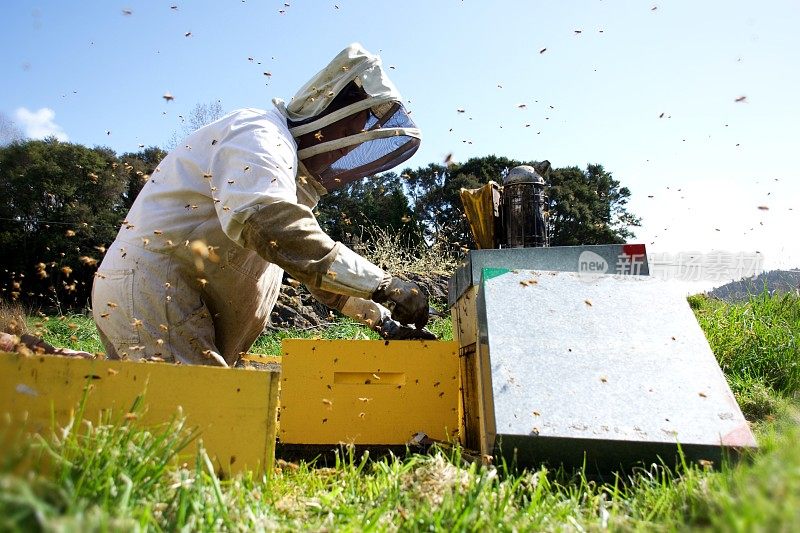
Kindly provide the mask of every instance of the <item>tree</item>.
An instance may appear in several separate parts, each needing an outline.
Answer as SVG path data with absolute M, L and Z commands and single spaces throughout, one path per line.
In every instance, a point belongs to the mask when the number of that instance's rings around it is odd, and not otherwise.
M 115 170 L 124 177 L 127 185 L 122 195 L 122 202 L 125 210 L 130 209 L 139 192 L 147 181 L 163 158 L 168 154 L 160 148 L 153 146 L 135 153 L 125 153 L 119 157 L 119 165 Z
M 4 146 L 13 142 L 23 140 L 25 136 L 22 131 L 11 118 L 4 113 L 0 112 L 0 147 Z
M 461 164 L 453 164 L 448 167 L 436 164 L 430 164 L 426 167 L 415 170 L 407 170 L 403 173 L 408 179 L 408 188 L 414 203 L 414 212 L 425 229 L 426 238 L 430 241 L 446 242 L 454 249 L 465 247 L 474 248 L 474 243 L 460 198 L 460 190 L 477 188 L 492 180 L 501 184 L 509 169 L 524 164 L 540 167 L 538 162 L 523 162 L 491 155 L 479 158 L 472 158 Z
M 320 224 L 331 237 L 351 245 L 357 245 L 368 242 L 375 236 L 374 228 L 378 226 L 383 230 L 402 235 L 410 246 L 421 241 L 421 233 L 419 224 L 413 222 L 409 201 L 404 192 L 401 178 L 391 171 L 377 176 L 365 178 L 352 182 L 341 188 L 332 191 L 321 199 L 316 212 Z
M 68 307 L 83 307 L 88 300 L 95 268 L 106 248 L 113 240 L 125 211 L 121 196 L 126 184 L 124 177 L 116 171 L 117 161 L 114 152 L 105 148 L 89 148 L 76 144 L 64 143 L 52 138 L 14 143 L 0 149 L 0 195 L 4 200 L 0 205 L 0 217 L 3 221 L 0 231 L 0 268 L 5 279 L 0 289 L 3 297 L 40 304 L 49 301 Z
M 415 215 L 423 226 L 427 240 L 443 240 L 455 247 L 475 247 L 464 213 L 459 194 L 461 188 L 478 188 L 492 179 L 501 184 L 509 169 L 522 164 L 534 166 L 545 179 L 547 185 L 550 241 L 551 245 L 594 244 L 620 243 L 633 236 L 631 228 L 640 225 L 640 219 L 626 210 L 626 205 L 631 193 L 599 165 L 589 165 L 585 172 L 576 167 L 551 170 L 549 162 L 519 161 L 493 155 L 470 160 L 447 167 L 435 163 L 415 170 L 406 169 L 402 175 L 408 177 L 408 189 L 413 201 Z
M 226 115 L 220 100 L 216 100 L 208 103 L 197 103 L 188 114 L 186 117 L 179 115 L 180 122 L 179 129 L 173 132 L 166 144 L 166 149 L 169 151 L 176 147 L 190 134 L 204 126 Z
M 627 187 L 620 187 L 620 183 L 599 164 L 590 164 L 585 171 L 575 166 L 555 169 L 550 173 L 548 190 L 549 202 L 549 218 L 548 222 L 551 245 L 560 246 L 570 245 L 623 243 L 634 236 L 631 228 L 642 225 L 640 219 L 628 211 L 626 207 L 630 192 Z

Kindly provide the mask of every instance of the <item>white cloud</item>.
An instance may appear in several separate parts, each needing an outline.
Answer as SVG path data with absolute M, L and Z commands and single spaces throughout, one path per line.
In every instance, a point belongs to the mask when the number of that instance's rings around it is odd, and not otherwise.
M 67 141 L 68 137 L 61 126 L 55 123 L 55 112 L 49 108 L 42 108 L 36 111 L 31 111 L 24 107 L 20 107 L 15 112 L 15 117 L 17 122 L 24 130 L 27 137 L 37 139 L 41 139 L 50 136 L 54 136 L 60 141 Z

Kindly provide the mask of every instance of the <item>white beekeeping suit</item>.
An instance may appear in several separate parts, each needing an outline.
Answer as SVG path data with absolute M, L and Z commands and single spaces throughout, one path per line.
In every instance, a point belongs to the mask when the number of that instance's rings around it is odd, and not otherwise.
M 414 154 L 421 136 L 404 111 L 398 92 L 385 76 L 379 58 L 352 44 L 298 92 L 288 106 L 278 99 L 273 110 L 247 109 L 236 111 L 196 131 L 162 161 L 142 189 L 96 274 L 92 298 L 93 313 L 109 357 L 158 357 L 190 364 L 232 365 L 264 329 L 277 298 L 284 269 L 307 286 L 318 299 L 376 328 L 390 312 L 370 298 L 388 304 L 397 318 L 423 326 L 421 310 L 424 304 L 427 321 L 427 300 L 413 284 L 403 283 L 322 232 L 311 210 L 326 190 L 395 166 Z M 328 134 L 357 114 L 358 129 L 341 137 Z M 357 91 L 358 100 L 343 107 L 336 105 L 338 94 Z M 313 163 L 316 173 L 306 170 L 302 161 Z M 298 151 L 298 143 L 314 145 Z

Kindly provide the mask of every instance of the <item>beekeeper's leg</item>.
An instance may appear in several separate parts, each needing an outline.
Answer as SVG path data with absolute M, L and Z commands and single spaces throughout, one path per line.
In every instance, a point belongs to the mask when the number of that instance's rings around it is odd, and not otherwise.
M 168 256 L 143 252 L 134 256 L 131 250 L 129 269 L 100 269 L 94 281 L 92 302 L 93 314 L 109 357 L 135 360 L 154 357 L 187 364 L 226 366 L 215 345 L 214 327 L 211 315 L 201 297 L 198 288 L 191 285 Z
M 100 339 L 105 348 L 107 357 L 111 359 L 138 359 L 142 355 L 140 350 L 131 348 L 138 347 L 140 339 L 139 332 L 134 326 L 133 308 L 134 310 L 133 293 L 134 269 L 110 269 L 98 271 L 95 276 L 92 291 L 92 308 L 93 316 L 99 332 Z
M 256 254 L 252 252 L 252 260 L 267 266 L 257 279 L 243 274 L 230 291 L 230 304 L 226 300 L 225 310 L 216 311 L 214 320 L 216 335 L 216 343 L 222 356 L 228 365 L 233 365 L 238 358 L 249 350 L 257 338 L 262 334 L 270 319 L 270 315 L 279 295 L 283 273 L 282 269 L 276 265 L 266 263 Z

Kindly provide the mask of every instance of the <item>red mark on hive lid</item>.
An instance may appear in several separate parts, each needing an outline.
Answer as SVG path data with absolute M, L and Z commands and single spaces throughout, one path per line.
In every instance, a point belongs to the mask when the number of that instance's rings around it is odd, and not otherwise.
M 635 256 L 644 256 L 646 253 L 645 244 L 625 244 L 622 248 L 624 255 Z

